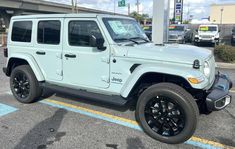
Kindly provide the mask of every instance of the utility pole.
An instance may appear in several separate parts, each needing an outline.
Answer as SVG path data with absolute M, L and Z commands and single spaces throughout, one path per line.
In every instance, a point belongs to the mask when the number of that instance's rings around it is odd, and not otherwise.
M 77 14 L 78 12 L 78 0 L 75 0 L 75 8 Z
M 130 3 L 128 3 L 128 15 L 130 15 Z
M 72 13 L 74 13 L 74 0 L 71 0 L 72 6 Z
M 115 16 L 116 10 L 116 0 L 113 0 L 113 13 Z
M 136 4 L 137 6 L 137 14 L 139 14 L 139 7 L 140 3 L 139 0 L 137 0 Z

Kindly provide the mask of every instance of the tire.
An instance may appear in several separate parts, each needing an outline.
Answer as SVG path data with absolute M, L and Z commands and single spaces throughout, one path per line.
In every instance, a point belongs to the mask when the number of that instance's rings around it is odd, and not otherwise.
M 189 93 L 179 86 L 171 83 L 160 83 L 150 87 L 143 92 L 139 98 L 137 103 L 136 112 L 136 119 L 142 128 L 143 128 L 144 132 L 154 139 L 166 143 L 171 144 L 175 144 L 182 143 L 186 141 L 191 138 L 194 133 L 196 129 L 199 114 L 199 110 L 195 101 L 193 97 Z M 170 131 L 170 125 L 173 126 L 173 123 L 177 124 L 177 130 L 173 127 L 171 127 L 173 131 Z M 149 103 L 153 103 L 154 107 L 148 108 Z M 168 103 L 164 114 L 164 109 L 163 103 L 166 105 Z M 163 127 L 153 126 L 161 123 L 161 125 Z M 176 112 L 180 118 L 176 120 Z M 157 112 L 157 119 L 153 118 Z M 168 128 L 168 132 L 166 132 L 164 128 Z M 175 105 L 171 107 L 173 109 L 170 109 L 170 105 Z M 162 107 L 160 111 L 158 107 Z M 154 114 L 153 109 L 156 110 Z M 164 125 L 160 122 L 165 123 Z M 177 112 L 176 110 L 175 106 L 177 108 Z M 156 101 L 155 103 L 152 101 Z M 161 130 L 164 129 L 164 131 Z M 174 115 L 173 113 L 174 110 Z
M 36 78 L 30 66 L 28 65 L 20 65 L 22 66 L 17 66 L 17 67 L 13 69 L 10 78 L 10 84 L 11 90 L 14 96 L 19 102 L 24 103 L 32 103 L 38 100 L 42 94 L 42 90 L 39 85 L 39 83 Z

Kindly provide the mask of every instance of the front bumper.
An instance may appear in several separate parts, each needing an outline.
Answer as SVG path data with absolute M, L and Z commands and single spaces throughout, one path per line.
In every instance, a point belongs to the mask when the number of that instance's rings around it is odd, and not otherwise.
M 232 97 L 229 93 L 229 91 L 232 87 L 233 86 L 232 82 L 227 75 L 222 74 L 218 73 L 216 76 L 216 78 L 214 84 L 210 90 L 210 92 L 207 97 L 206 99 L 206 103 L 208 111 L 216 111 L 224 109 L 225 107 L 231 103 Z
M 219 42 L 219 38 L 209 38 L 211 39 L 207 38 L 209 39 L 201 38 L 195 38 L 195 42 L 200 43 L 218 43 Z
M 168 39 L 168 42 L 171 43 L 183 43 L 184 41 L 184 39 Z

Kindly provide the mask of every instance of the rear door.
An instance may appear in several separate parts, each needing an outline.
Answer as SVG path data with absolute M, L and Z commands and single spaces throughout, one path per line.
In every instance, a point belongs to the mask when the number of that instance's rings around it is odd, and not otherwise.
M 59 19 L 41 19 L 36 21 L 37 31 L 35 36 L 36 40 L 35 41 L 35 45 L 34 56 L 47 81 L 58 81 L 63 79 L 62 76 L 62 48 L 63 42 L 62 44 L 63 31 L 62 33 L 63 27 L 63 19 L 57 18 Z

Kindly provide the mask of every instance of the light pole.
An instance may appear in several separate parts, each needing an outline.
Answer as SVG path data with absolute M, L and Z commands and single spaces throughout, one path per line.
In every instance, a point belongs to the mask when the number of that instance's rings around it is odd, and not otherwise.
M 221 14 L 220 23 L 222 26 L 223 20 L 223 14 L 224 8 L 222 7 L 220 11 L 221 11 Z

